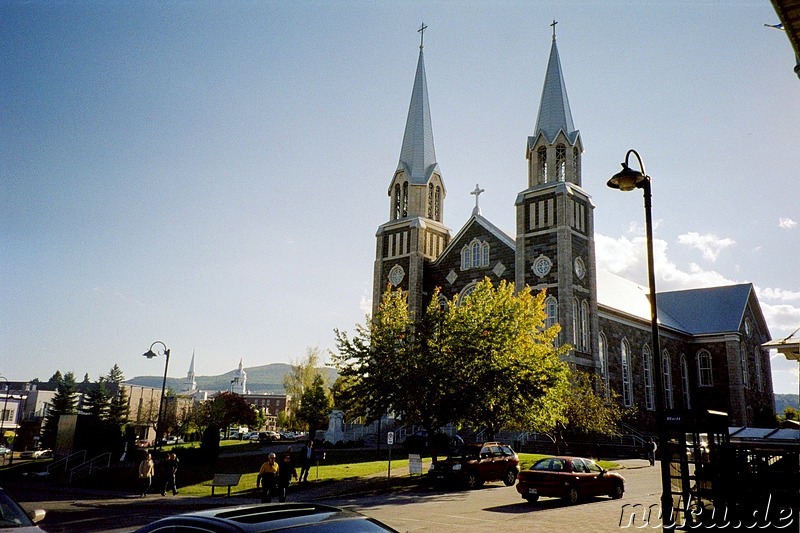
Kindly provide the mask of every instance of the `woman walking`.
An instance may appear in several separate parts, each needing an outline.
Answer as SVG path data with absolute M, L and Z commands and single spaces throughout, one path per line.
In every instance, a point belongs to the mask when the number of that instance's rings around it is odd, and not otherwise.
M 139 464 L 138 471 L 138 477 L 139 477 L 141 497 L 145 497 L 151 485 L 154 472 L 154 463 L 151 454 L 147 453 L 144 460 Z

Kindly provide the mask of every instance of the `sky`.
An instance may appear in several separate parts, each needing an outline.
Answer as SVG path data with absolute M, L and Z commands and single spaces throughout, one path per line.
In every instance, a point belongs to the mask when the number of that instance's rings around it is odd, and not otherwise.
M 800 326 L 798 139 L 800 82 L 792 70 L 795 57 L 785 33 L 763 26 L 779 22 L 769 1 L 608 1 L 604 2 L 454 1 L 450 2 L 64 1 L 1 1 L 0 12 L 0 374 L 11 380 L 47 379 L 57 370 L 96 379 L 118 363 L 126 377 L 163 374 L 163 362 L 141 357 L 157 339 L 171 348 L 169 376 L 185 377 L 193 353 L 197 375 L 214 375 L 245 367 L 302 360 L 309 348 L 334 349 L 334 328 L 350 332 L 370 311 L 376 229 L 389 219 L 388 187 L 398 161 L 420 45 L 418 29 L 425 22 L 424 53 L 436 153 L 447 191 L 443 221 L 455 234 L 469 218 L 476 199 L 468 193 L 480 183 L 482 215 L 513 236 L 516 198 L 527 186 L 525 147 L 535 125 L 555 19 L 558 48 L 573 117 L 583 141 L 583 187 L 594 199 L 598 267 L 647 285 L 642 195 L 625 195 L 604 186 L 631 148 L 638 150 L 652 179 L 656 282 L 659 291 L 748 282 L 755 286 L 772 338 L 785 337 Z M 774 392 L 798 394 L 798 366 L 773 352 Z

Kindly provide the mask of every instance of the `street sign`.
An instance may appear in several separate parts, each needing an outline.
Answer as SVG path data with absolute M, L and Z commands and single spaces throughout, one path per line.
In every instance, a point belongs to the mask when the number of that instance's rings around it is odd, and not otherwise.
M 394 441 L 394 432 L 391 432 L 391 431 L 387 433 L 387 444 L 389 445 L 393 445 Z

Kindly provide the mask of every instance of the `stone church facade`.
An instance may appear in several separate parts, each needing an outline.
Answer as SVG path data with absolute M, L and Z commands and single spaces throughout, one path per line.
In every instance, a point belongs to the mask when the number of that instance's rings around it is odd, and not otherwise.
M 598 374 L 627 406 L 637 406 L 637 427 L 647 433 L 655 430 L 655 399 L 654 364 L 662 364 L 666 408 L 677 410 L 714 410 L 728 412 L 732 426 L 767 426 L 775 424 L 774 399 L 768 351 L 760 346 L 771 338 L 752 284 L 746 284 L 657 293 L 661 354 L 652 354 L 649 289 L 596 268 L 594 236 L 594 203 L 581 178 L 582 141 L 571 114 L 554 32 L 536 125 L 526 144 L 527 182 L 516 198 L 516 236 L 509 236 L 481 215 L 479 204 L 480 187 L 475 187 L 476 204 L 471 216 L 454 235 L 444 223 L 445 185 L 435 154 L 422 44 L 420 51 L 398 166 L 389 183 L 389 220 L 378 227 L 373 287 L 373 314 L 387 285 L 407 291 L 411 310 L 422 313 L 436 286 L 446 298 L 467 296 L 478 281 L 487 276 L 494 284 L 504 280 L 521 288 L 546 289 L 548 322 L 561 324 L 560 342 L 574 347 L 565 359 L 572 367 Z

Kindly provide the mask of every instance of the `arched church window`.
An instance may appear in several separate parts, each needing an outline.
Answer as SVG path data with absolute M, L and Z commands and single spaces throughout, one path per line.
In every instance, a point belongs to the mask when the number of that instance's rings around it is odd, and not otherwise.
M 649 346 L 645 345 L 643 349 L 643 355 L 642 353 L 645 393 L 645 406 L 647 410 L 654 410 L 655 408 L 654 392 L 653 373 L 653 358 Z
M 601 332 L 598 339 L 599 351 L 600 375 L 604 386 L 606 397 L 609 393 L 609 384 L 608 361 L 608 354 L 606 336 Z
M 464 299 L 471 295 L 474 291 L 477 285 L 477 282 L 473 282 L 468 285 L 459 293 L 458 300 L 458 305 L 461 305 L 463 303 Z
M 434 186 L 431 182 L 428 186 L 428 199 L 427 214 L 427 218 L 433 219 L 434 215 Z
M 480 266 L 481 256 L 481 246 L 479 242 L 474 241 L 471 246 L 472 252 L 472 267 L 475 268 Z
M 581 330 L 581 345 L 586 352 L 590 351 L 590 339 L 589 316 L 589 309 L 588 304 L 585 300 L 581 302 L 580 316 Z
M 489 264 L 489 244 L 486 242 L 484 242 L 481 247 L 482 253 L 482 266 L 488 266 Z
M 554 296 L 550 296 L 545 299 L 546 317 L 546 327 L 551 327 L 555 325 L 558 321 L 558 305 L 557 300 Z
M 674 408 L 674 402 L 673 400 L 672 385 L 671 359 L 668 351 L 664 349 L 662 357 L 662 373 L 664 392 L 664 398 L 665 406 L 668 410 Z
M 542 146 L 537 149 L 537 174 L 539 183 L 547 183 L 547 162 L 546 147 Z
M 579 343 L 580 339 L 580 333 L 579 310 L 579 305 L 578 300 L 574 297 L 572 305 L 572 315 L 573 337 L 573 346 L 576 348 L 581 348 Z
M 580 183 L 580 153 L 578 148 L 574 146 L 573 151 L 572 174 L 574 184 L 575 183 L 578 184 Z
M 399 183 L 395 184 L 394 197 L 393 219 L 395 220 L 401 218 L 401 191 Z
M 691 409 L 690 379 L 689 374 L 689 366 L 686 357 L 683 353 L 680 358 L 681 380 L 681 384 L 683 400 L 683 405 L 686 410 Z
M 556 167 L 557 181 L 565 181 L 566 171 L 566 148 L 563 144 L 559 144 L 556 148 Z
M 759 349 L 757 348 L 754 353 L 754 365 L 755 371 L 756 385 L 759 391 L 763 391 L 763 374 L 761 360 L 761 354 Z
M 408 182 L 403 182 L 402 203 L 402 217 L 404 218 L 408 216 Z
M 461 254 L 461 270 L 469 270 L 471 263 L 471 258 L 470 247 L 465 245 L 462 249 Z
M 743 385 L 745 388 L 749 388 L 749 374 L 747 352 L 745 344 L 742 342 L 740 345 L 740 361 Z
M 437 186 L 435 189 L 434 212 L 434 220 L 440 222 L 442 221 L 441 208 L 441 187 Z
M 622 389 L 623 403 L 625 407 L 631 407 L 633 404 L 633 394 L 631 378 L 630 363 L 630 348 L 627 340 L 623 339 L 621 343 L 621 358 L 622 380 Z
M 708 387 L 713 386 L 713 380 L 711 354 L 706 350 L 702 350 L 697 354 L 698 378 L 698 384 L 701 386 Z

